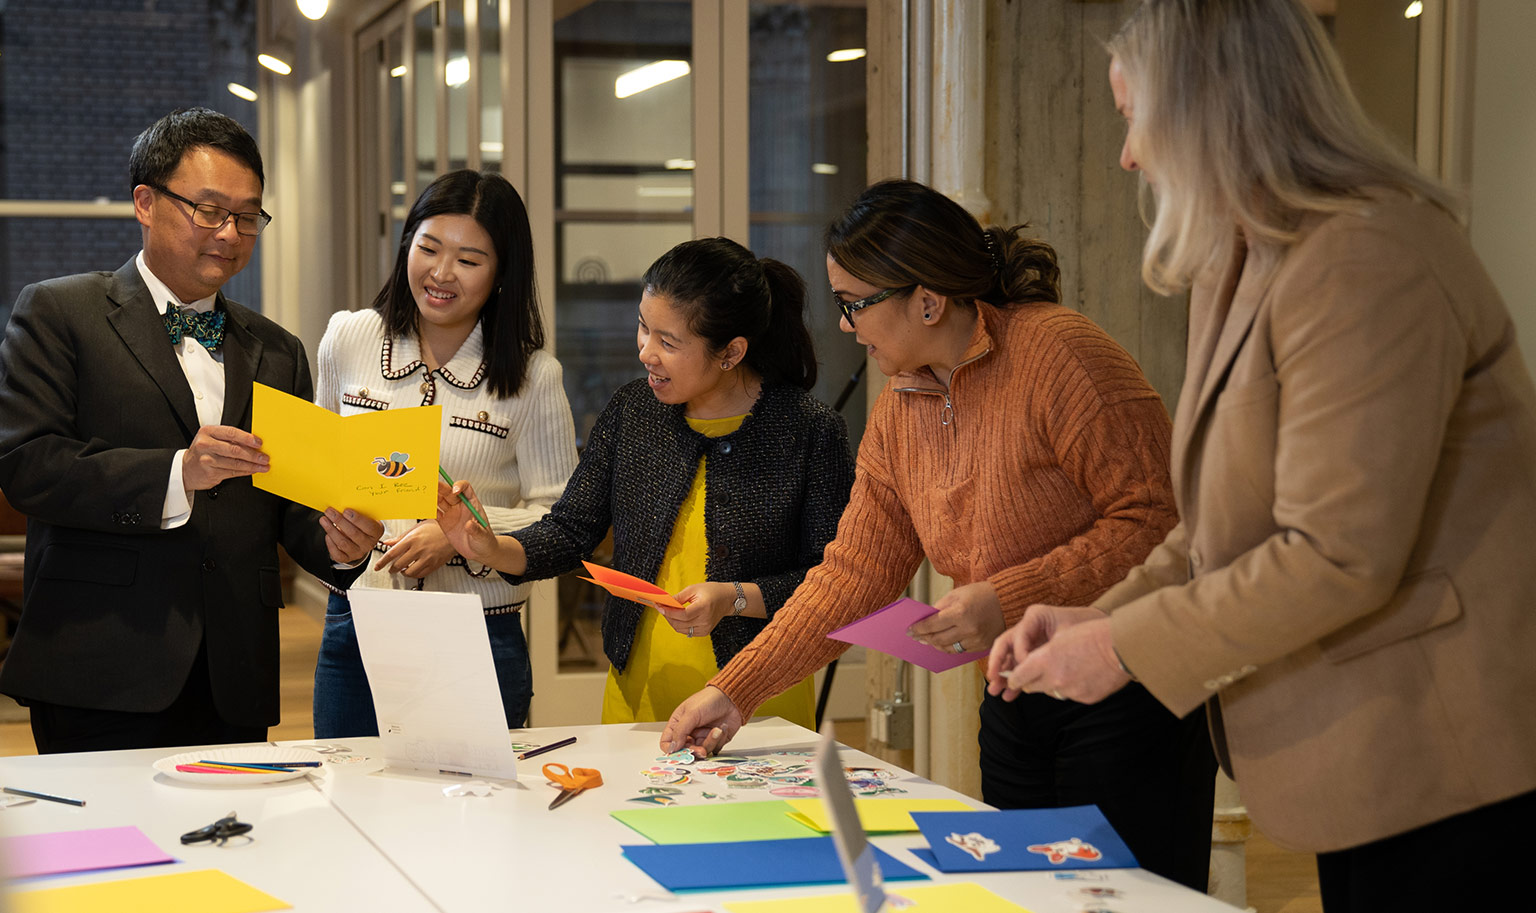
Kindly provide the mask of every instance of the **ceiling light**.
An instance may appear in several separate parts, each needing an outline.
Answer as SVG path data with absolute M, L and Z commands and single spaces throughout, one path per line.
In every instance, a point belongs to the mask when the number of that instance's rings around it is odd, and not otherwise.
M 865 48 L 849 48 L 836 50 L 829 53 L 826 58 L 828 62 L 843 62 L 855 60 L 865 57 L 867 52 Z
M 504 144 L 499 141 L 482 140 L 479 145 L 480 150 L 482 154 L 501 155 L 504 151 Z
M 1421 15 L 1423 11 L 1423 3 L 1419 0 L 1414 0 L 1406 8 L 1404 14 L 1405 18 L 1410 19 L 1415 18 Z
M 834 175 L 838 173 L 839 169 L 837 165 L 829 163 L 822 163 L 818 162 L 811 165 L 811 171 L 816 174 L 823 175 Z
M 268 54 L 258 54 L 258 62 L 266 68 L 281 75 L 289 75 L 292 71 L 292 67 L 286 62 L 278 58 Z
M 297 0 L 298 9 L 307 18 L 311 20 L 320 20 L 328 10 L 328 0 Z
M 257 100 L 258 96 L 256 92 L 245 86 L 231 81 L 227 86 L 228 91 L 242 99 L 253 102 Z
M 402 77 L 407 73 L 407 68 L 404 64 L 394 67 L 389 71 L 389 75 L 394 78 Z
M 689 62 L 681 60 L 658 60 L 622 74 L 615 79 L 615 97 L 622 99 L 689 74 L 691 70 Z
M 470 62 L 467 56 L 460 56 L 449 59 L 445 66 L 445 83 L 451 88 L 461 86 L 468 82 L 470 75 Z
M 693 170 L 696 164 L 694 160 L 676 158 L 665 160 L 664 167 L 669 170 Z

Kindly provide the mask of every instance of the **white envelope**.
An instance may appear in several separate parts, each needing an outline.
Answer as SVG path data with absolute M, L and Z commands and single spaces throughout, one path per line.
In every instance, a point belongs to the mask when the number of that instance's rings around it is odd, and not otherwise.
M 372 692 L 386 766 L 495 778 L 516 779 L 516 761 L 506 721 L 480 598 L 476 595 L 354 587 L 348 591 L 359 647 Z

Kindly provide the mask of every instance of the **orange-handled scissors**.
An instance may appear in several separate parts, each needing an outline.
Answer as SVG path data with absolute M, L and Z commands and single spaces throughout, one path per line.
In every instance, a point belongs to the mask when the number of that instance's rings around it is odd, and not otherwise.
M 599 770 L 587 768 L 571 768 L 559 763 L 547 763 L 542 766 L 542 771 L 546 778 L 561 787 L 561 791 L 549 804 L 548 809 L 555 809 L 582 791 L 602 785 L 602 778 Z

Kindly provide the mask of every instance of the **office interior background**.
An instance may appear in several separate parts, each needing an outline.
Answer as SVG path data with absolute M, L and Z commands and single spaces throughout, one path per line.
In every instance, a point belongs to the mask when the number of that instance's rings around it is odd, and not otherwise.
M 632 335 L 641 272 L 657 255 L 686 238 L 725 234 L 802 272 L 822 368 L 818 396 L 832 403 L 853 387 L 843 408 L 855 444 L 881 379 L 874 369 L 853 386 L 864 352 L 841 333 L 825 285 L 820 231 L 872 179 L 909 175 L 952 195 L 988 223 L 1031 223 L 1061 254 L 1065 303 L 1094 317 L 1134 355 L 1172 409 L 1184 366 L 1185 301 L 1155 296 L 1141 284 L 1138 180 L 1116 167 L 1124 127 L 1111 102 L 1102 44 L 1136 0 L 299 0 L 0 0 L 0 296 L 41 278 L 120 265 L 140 247 L 126 176 L 127 150 L 138 131 L 172 108 L 204 104 L 239 118 L 259 139 L 267 161 L 266 209 L 275 216 L 250 266 L 224 290 L 295 331 L 313 352 L 332 311 L 368 306 L 394 256 L 407 206 L 435 175 L 459 167 L 502 171 L 525 196 L 533 225 L 540 296 L 581 439 L 615 387 L 638 374 Z M 1536 176 L 1526 162 L 1536 143 L 1536 99 L 1521 63 L 1536 37 L 1536 3 L 1522 0 L 1308 0 L 1327 22 L 1365 107 L 1424 168 L 1465 193 L 1472 240 L 1509 304 L 1529 357 L 1536 336 Z M 870 720 L 871 751 L 975 795 L 975 708 L 983 684 L 973 670 L 936 677 L 855 652 L 840 663 L 829 716 Z M 538 686 L 532 725 L 596 722 L 604 667 L 595 623 L 601 604 L 590 586 L 563 579 L 540 585 L 525 616 Z M 935 600 L 947 582 L 920 572 L 913 595 Z M 888 718 L 876 701 L 912 705 Z

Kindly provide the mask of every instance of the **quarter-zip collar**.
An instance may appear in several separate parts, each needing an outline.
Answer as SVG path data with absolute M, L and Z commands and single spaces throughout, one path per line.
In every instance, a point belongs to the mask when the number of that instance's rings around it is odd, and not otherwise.
M 978 301 L 976 305 L 978 314 L 972 336 L 960 360 L 952 370 L 948 387 L 941 383 L 929 366 L 896 375 L 890 380 L 894 392 L 938 395 L 944 398 L 944 409 L 941 424 L 950 426 L 954 418 L 954 409 L 950 394 L 956 377 L 962 369 L 988 355 L 993 349 L 993 340 L 989 325 L 1001 317 L 994 306 Z

